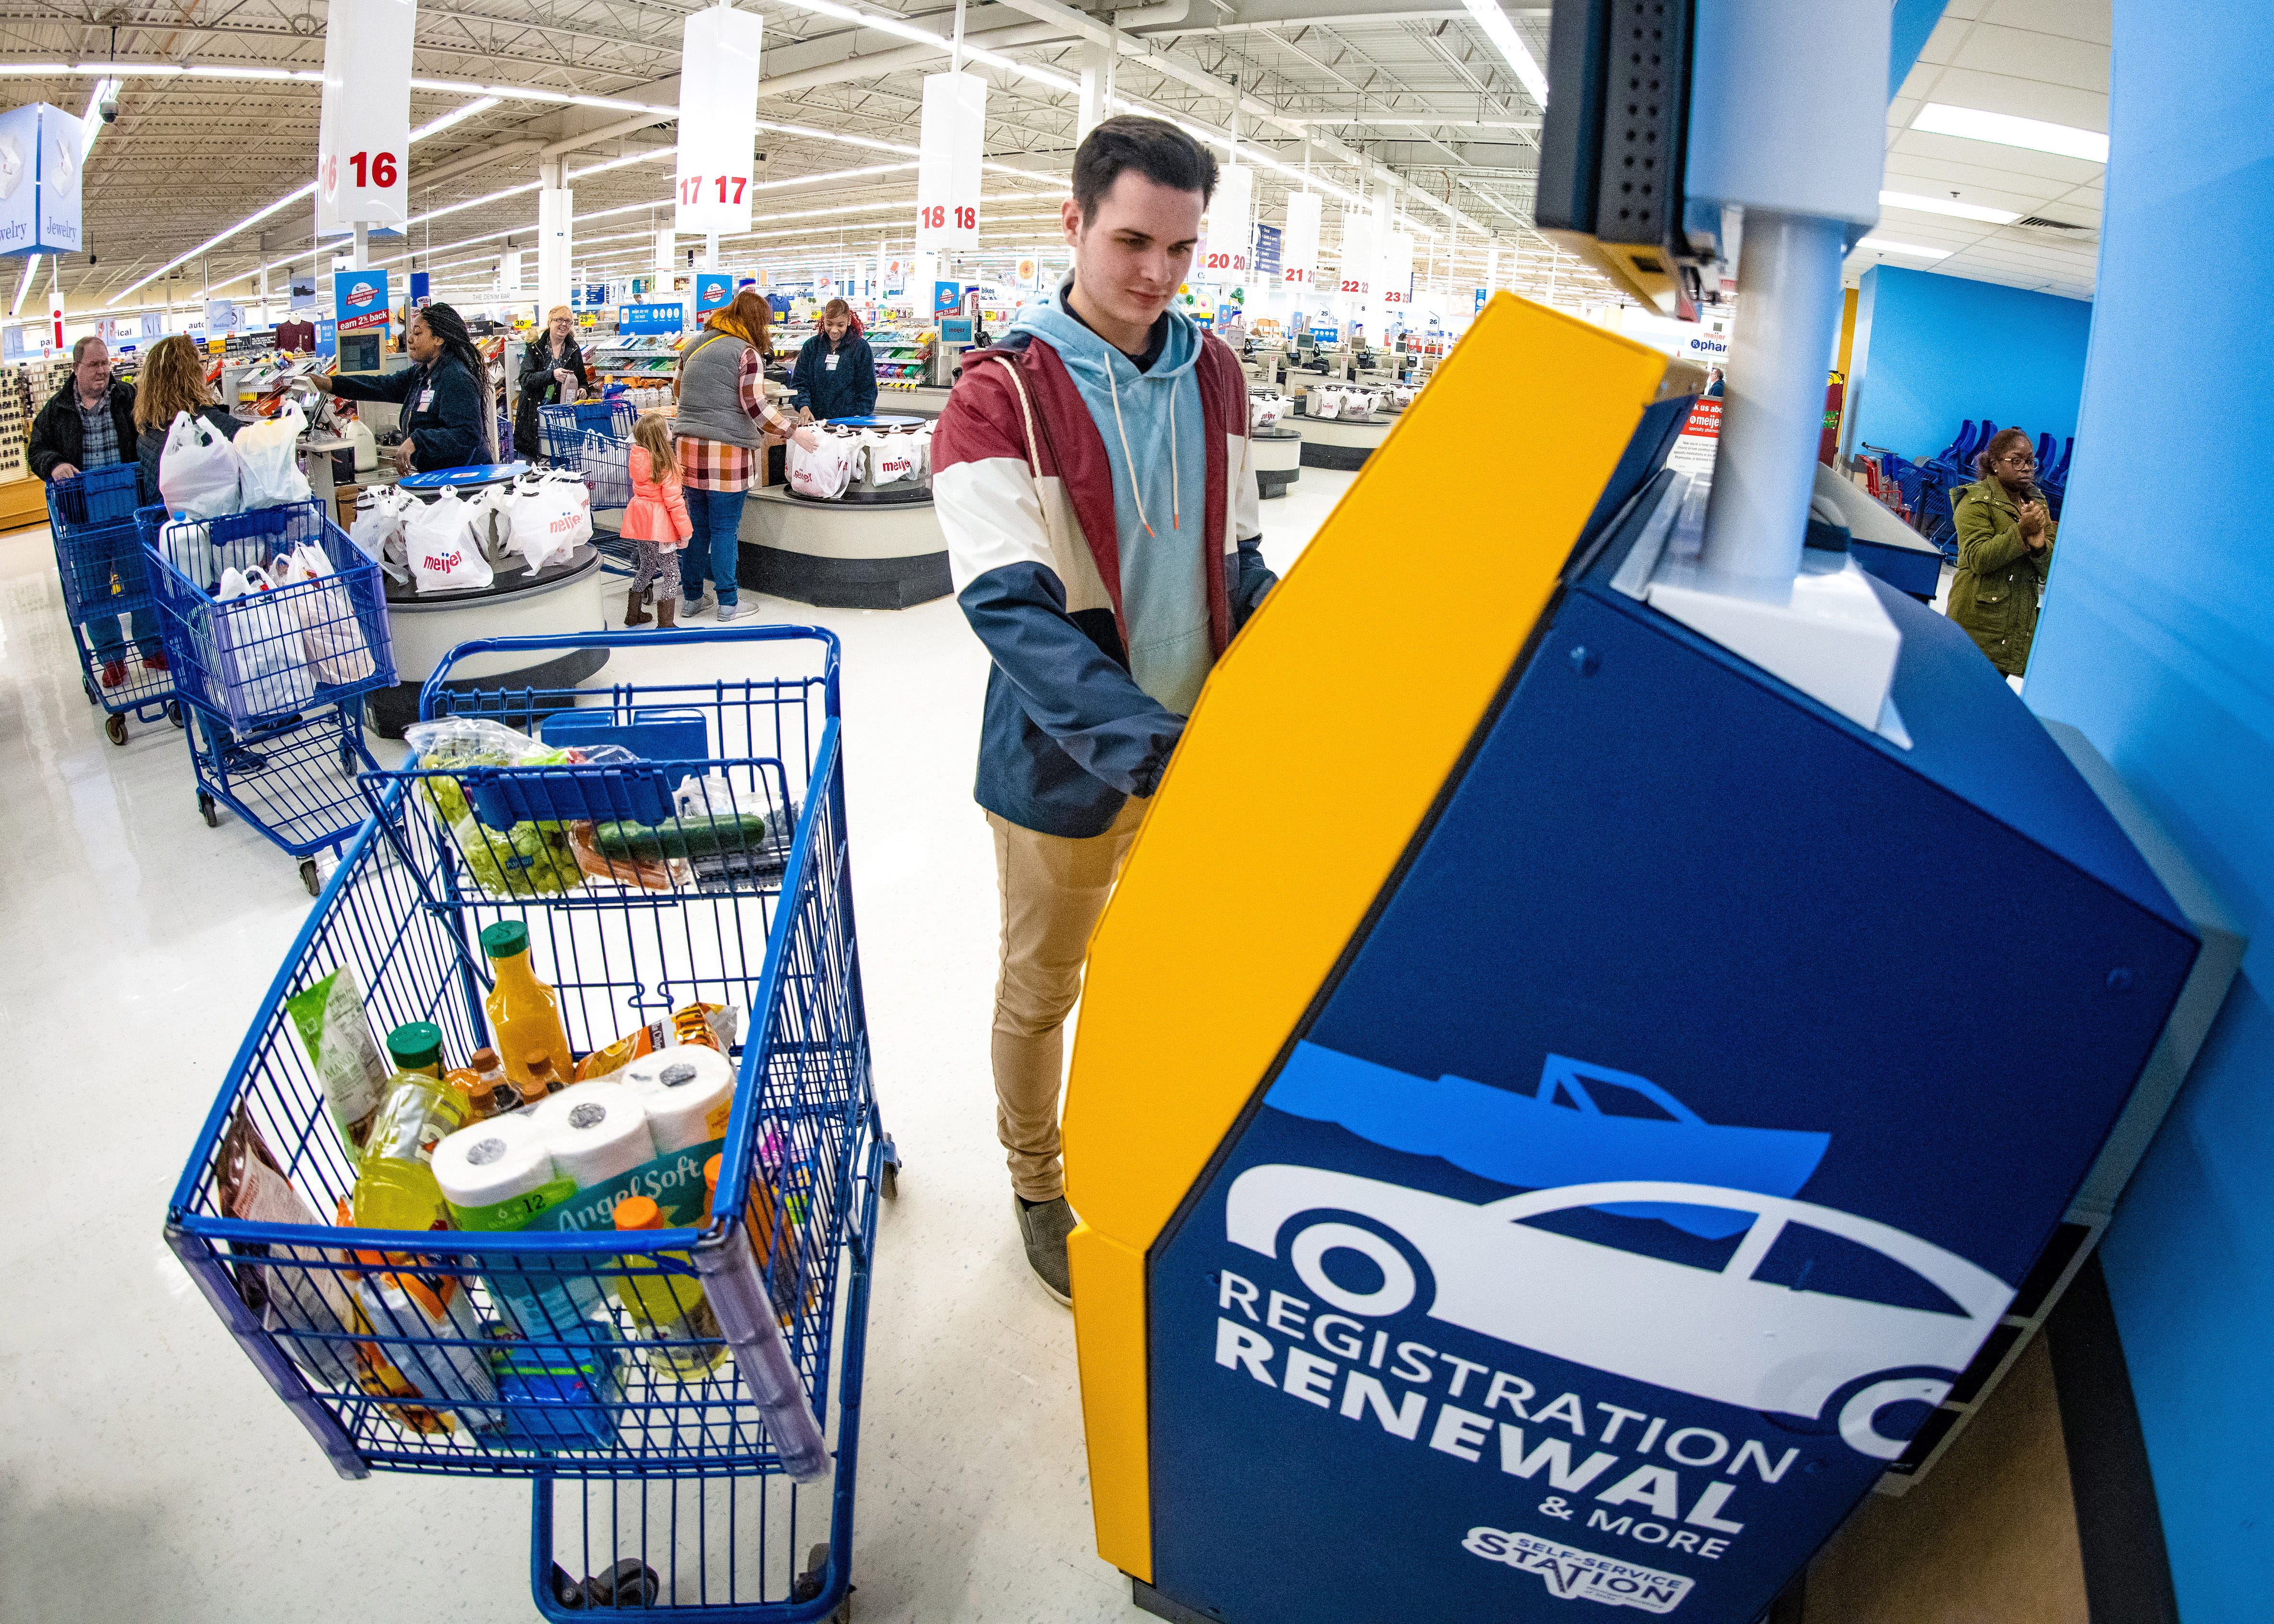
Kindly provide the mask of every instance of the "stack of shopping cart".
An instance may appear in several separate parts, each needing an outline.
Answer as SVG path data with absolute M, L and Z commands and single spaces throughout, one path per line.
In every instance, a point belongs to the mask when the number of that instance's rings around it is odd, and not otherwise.
M 150 583 L 150 598 L 186 720 L 200 813 L 214 826 L 225 805 L 300 863 L 301 878 L 312 896 L 320 890 L 317 853 L 339 853 L 366 816 L 355 774 L 378 763 L 363 742 L 363 695 L 395 682 L 380 570 L 312 500 L 201 521 L 171 519 L 162 508 L 144 508 L 128 523 L 140 528 L 137 560 Z
M 343 1477 L 380 1470 L 533 1480 L 532 1591 L 544 1616 L 560 1620 L 597 1607 L 686 1608 L 703 1620 L 798 1624 L 844 1613 L 876 1198 L 890 1193 L 895 1159 L 875 1103 L 851 906 L 834 638 L 818 629 L 769 627 L 599 637 L 626 657 L 662 662 L 686 643 L 733 643 L 756 674 L 734 680 L 560 689 L 459 688 L 453 665 L 510 653 L 518 665 L 594 637 L 495 639 L 462 646 L 424 685 L 419 754 L 400 771 L 362 776 L 373 816 L 290 952 L 173 1195 L 167 1237 L 230 1330 Z M 731 1109 L 652 1163 L 552 1169 L 557 1181 L 420 1231 L 344 1229 L 360 1177 L 321 1069 L 289 1013 L 345 975 L 372 1033 L 432 1022 L 448 1061 L 494 1042 L 483 931 L 509 921 L 555 999 L 582 1088 L 632 1091 L 607 1068 L 649 1043 L 725 1051 L 731 1083 Z M 496 741 L 510 728 L 546 765 L 492 764 L 462 740 Z M 636 1185 L 668 1227 L 618 1229 L 614 1209 Z M 574 850 L 567 872 L 540 851 L 558 836 Z M 478 1144 L 465 1163 L 498 1161 Z
M 128 717 L 148 723 L 165 718 L 183 726 L 174 673 L 164 650 L 140 546 L 135 515 L 139 467 L 124 462 L 49 483 L 47 492 L 51 533 L 65 606 L 87 700 L 104 710 L 104 732 L 113 745 L 126 744 Z M 132 622 L 132 647 L 121 634 L 121 616 Z

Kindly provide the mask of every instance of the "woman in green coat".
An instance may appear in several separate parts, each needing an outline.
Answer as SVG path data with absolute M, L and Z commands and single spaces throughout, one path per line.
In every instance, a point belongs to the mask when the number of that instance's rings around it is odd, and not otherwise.
M 2039 600 L 2056 528 L 2034 480 L 2036 463 L 2029 435 L 2017 428 L 2001 429 L 1975 461 L 1984 477 L 1957 492 L 1953 504 L 1959 548 L 1957 572 L 1949 595 L 1947 616 L 1964 628 L 2001 673 L 2012 676 L 2024 673 L 2038 614 Z

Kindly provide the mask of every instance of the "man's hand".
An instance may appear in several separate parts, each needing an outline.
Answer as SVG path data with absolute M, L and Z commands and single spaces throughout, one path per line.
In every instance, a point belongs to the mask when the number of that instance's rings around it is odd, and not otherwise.
M 412 471 L 415 451 L 414 442 L 407 438 L 393 450 L 393 460 L 399 474 L 407 474 Z
M 49 476 L 50 481 L 58 481 L 79 477 L 80 470 L 77 467 L 67 462 L 58 462 L 53 468 Z

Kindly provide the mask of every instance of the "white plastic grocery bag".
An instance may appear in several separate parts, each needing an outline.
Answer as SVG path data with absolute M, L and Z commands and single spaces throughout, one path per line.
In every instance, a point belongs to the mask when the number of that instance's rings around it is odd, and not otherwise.
M 337 684 L 362 681 L 372 675 L 376 667 L 350 591 L 339 580 L 330 560 L 320 545 L 307 541 L 288 554 L 280 554 L 273 575 L 280 588 L 290 588 L 282 600 L 296 614 L 303 630 L 305 655 L 320 683 Z
M 359 550 L 379 565 L 389 576 L 402 583 L 410 580 L 402 538 L 408 509 L 416 505 L 414 498 L 392 487 L 366 489 L 358 497 L 350 537 Z
M 418 506 L 405 520 L 403 538 L 416 590 L 420 594 L 481 589 L 491 585 L 494 577 L 473 523 L 485 511 L 460 498 L 455 488 L 445 488 L 433 501 Z
M 1321 419 L 1335 419 L 1342 416 L 1344 398 L 1340 391 L 1314 389 L 1308 395 L 1308 415 Z
M 241 431 L 232 444 L 242 463 L 240 494 L 245 510 L 305 501 L 311 499 L 311 486 L 297 464 L 297 441 L 307 425 L 297 402 L 290 404 L 275 418 L 252 425 Z
M 591 492 L 582 477 L 564 470 L 553 470 L 540 477 L 516 482 L 504 499 L 503 512 L 510 530 L 508 546 L 524 560 L 531 575 L 569 559 L 578 546 L 592 538 Z
M 833 500 L 842 496 L 853 475 L 856 447 L 842 437 L 824 433 L 817 448 L 808 453 L 792 440 L 786 452 L 787 481 L 794 493 L 815 499 Z
M 922 449 L 914 434 L 889 433 L 867 437 L 868 482 L 876 487 L 919 480 L 922 471 Z
M 317 679 L 305 657 L 302 625 L 288 602 L 277 599 L 269 573 L 257 567 L 248 570 L 227 569 L 222 574 L 212 620 L 215 667 L 210 680 L 222 690 L 211 695 L 217 706 L 238 721 L 301 710 L 312 700 Z
M 178 412 L 169 428 L 162 454 L 159 479 L 162 501 L 169 511 L 195 519 L 210 519 L 239 513 L 243 505 L 240 499 L 241 459 L 232 442 L 209 423 L 187 411 Z M 214 578 L 184 568 L 184 571 L 204 585 Z

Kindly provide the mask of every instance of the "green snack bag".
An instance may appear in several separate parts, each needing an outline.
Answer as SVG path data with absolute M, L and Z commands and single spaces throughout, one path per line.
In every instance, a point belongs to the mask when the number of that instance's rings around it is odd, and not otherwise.
M 364 1147 L 382 1104 L 393 1070 L 373 1033 L 353 969 L 343 966 L 286 1000 L 286 1011 L 323 1090 L 328 1109 L 351 1164 L 359 1169 Z

